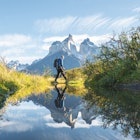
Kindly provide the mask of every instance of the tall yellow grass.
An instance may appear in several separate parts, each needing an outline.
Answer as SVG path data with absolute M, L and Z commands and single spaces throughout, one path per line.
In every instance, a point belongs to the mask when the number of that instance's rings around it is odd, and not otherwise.
M 50 79 L 42 76 L 26 74 L 24 73 L 14 71 L 16 70 L 11 70 L 6 67 L 5 64 L 1 63 L 0 64 L 0 89 L 6 93 L 7 93 L 11 92 L 9 93 L 15 92 L 13 93 L 17 92 L 17 93 L 22 90 L 23 92 L 26 89 L 27 92 L 27 88 L 30 92 L 42 92 L 48 89 L 50 85 Z

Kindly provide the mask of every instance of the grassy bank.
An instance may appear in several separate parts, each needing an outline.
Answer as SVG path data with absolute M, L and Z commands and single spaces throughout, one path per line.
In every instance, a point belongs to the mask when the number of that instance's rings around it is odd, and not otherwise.
M 8 95 L 14 93 L 14 94 L 19 96 L 19 97 L 25 94 L 34 93 L 43 92 L 47 90 L 49 88 L 51 79 L 48 77 L 39 76 L 35 75 L 31 75 L 19 72 L 14 71 L 7 68 L 4 63 L 0 63 L 0 101 L 1 103 L 5 100 Z
M 67 84 L 73 86 L 71 85 L 76 86 L 80 86 L 84 85 L 85 79 L 86 79 L 86 75 L 83 73 L 83 69 L 81 68 L 72 68 L 74 69 L 67 70 L 66 69 L 65 74 L 67 78 Z M 63 84 L 66 82 L 64 78 L 62 78 L 64 77 L 60 75 L 60 76 L 57 80 L 58 83 Z M 55 79 L 55 77 L 54 77 L 52 81 L 56 80 Z
M 52 77 L 47 77 L 35 75 L 32 75 L 19 72 L 7 68 L 4 63 L 0 63 L 0 102 L 3 103 L 8 95 L 12 95 L 8 98 L 7 99 L 7 103 L 9 103 L 9 102 L 14 104 L 15 103 L 19 100 L 29 96 L 32 93 L 37 94 L 49 92 L 50 89 L 54 88 L 54 85 L 52 84 L 54 80 L 54 78 Z M 71 88 L 67 88 L 67 92 L 73 94 L 81 95 L 82 94 L 85 92 L 85 85 L 84 87 L 85 77 L 86 77 L 83 73 L 82 69 L 80 68 L 73 68 L 75 69 L 67 70 L 66 72 L 66 76 L 68 80 L 68 86 Z M 59 84 L 64 84 L 65 82 L 65 80 L 61 76 L 58 80 Z M 71 90 L 72 88 L 72 92 Z
M 73 85 L 71 84 L 76 85 L 78 85 L 76 86 L 84 84 L 86 77 L 87 76 L 83 73 L 83 69 L 81 68 L 73 68 L 75 69 L 67 70 L 66 74 L 67 80 L 68 78 L 69 84 Z
M 86 65 L 86 68 L 85 66 L 84 71 L 87 76 L 86 83 L 87 83 L 92 86 L 99 87 L 112 87 L 122 85 L 122 86 L 129 85 L 136 85 L 134 84 L 140 85 L 140 61 L 139 61 L 136 69 L 133 70 L 129 69 L 129 66 L 125 66 L 125 67 L 121 65 L 117 65 L 110 69 L 105 71 L 104 70 L 102 67 L 102 64 L 98 63 L 98 62 L 93 64 L 91 63 Z

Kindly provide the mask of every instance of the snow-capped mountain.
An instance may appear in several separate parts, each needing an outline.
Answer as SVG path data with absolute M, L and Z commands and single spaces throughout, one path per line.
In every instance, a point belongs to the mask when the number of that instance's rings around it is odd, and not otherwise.
M 73 38 L 71 34 L 69 34 L 68 38 L 67 38 L 62 42 L 63 46 L 67 51 L 73 53 L 71 54 L 77 55 L 77 51 L 75 43 L 74 44 Z
M 41 60 L 41 58 L 36 60 L 35 60 L 31 63 L 34 64 Z
M 81 56 L 81 58 L 85 60 L 86 59 L 92 60 L 93 59 L 93 55 L 95 55 L 99 53 L 99 47 L 97 46 L 92 42 L 91 42 L 89 38 L 86 39 L 80 44 L 80 48 L 79 53 Z
M 77 55 L 77 52 L 76 45 L 75 45 L 71 34 L 69 34 L 68 38 L 64 39 L 62 42 L 58 41 L 53 42 L 50 48 L 49 49 L 49 55 L 51 55 L 61 50 L 65 51 L 70 54 Z
M 95 55 L 99 53 L 99 47 L 97 46 L 92 42 L 91 42 L 89 38 L 85 39 L 80 45 L 80 49 L 78 53 L 77 48 L 75 44 L 75 43 L 71 34 L 69 34 L 69 36 L 61 42 L 59 41 L 57 41 L 53 42 L 49 50 L 49 55 L 51 55 L 61 50 L 68 52 L 70 54 L 72 54 L 82 60 L 89 59 L 93 59 L 93 55 Z
M 62 43 L 59 41 L 55 41 L 55 43 L 54 41 L 49 49 L 49 54 L 47 55 L 52 55 L 57 52 L 63 49 Z
M 33 73 L 42 74 L 45 68 L 50 68 L 53 74 L 57 72 L 53 66 L 54 59 L 55 59 L 63 55 L 65 56 L 64 62 L 65 70 L 70 69 L 78 67 L 80 67 L 83 62 L 87 59 L 91 60 L 93 59 L 93 55 L 98 54 L 99 50 L 99 46 L 98 48 L 93 42 L 91 42 L 89 38 L 85 39 L 80 45 L 80 49 L 78 52 L 73 38 L 71 34 L 69 34 L 69 36 L 61 42 L 62 41 L 56 41 L 51 44 L 48 55 L 44 57 L 45 58 L 39 60 L 27 67 L 29 72 Z
M 8 65 L 8 68 L 13 69 L 17 69 L 15 68 L 19 65 L 19 61 L 18 60 L 14 61 L 12 59 L 9 63 L 8 61 L 7 67 Z
M 7 67 L 11 69 L 13 69 L 19 71 L 26 71 L 26 68 L 30 65 L 26 64 L 20 64 L 18 60 L 14 61 L 13 60 L 11 61 L 8 63 L 7 62 Z

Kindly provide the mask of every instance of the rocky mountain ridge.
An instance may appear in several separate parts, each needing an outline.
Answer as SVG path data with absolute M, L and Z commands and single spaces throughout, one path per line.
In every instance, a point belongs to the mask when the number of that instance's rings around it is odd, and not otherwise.
M 59 57 L 62 55 L 66 56 L 65 57 L 64 61 L 64 65 L 66 69 L 70 69 L 78 67 L 80 67 L 82 64 L 86 59 L 91 60 L 93 59 L 93 55 L 95 55 L 99 53 L 99 47 L 97 46 L 92 42 L 91 42 L 89 38 L 85 39 L 80 45 L 79 48 L 80 48 L 78 52 L 77 47 L 78 46 L 76 46 L 73 38 L 71 34 L 69 34 L 69 36 L 62 41 L 56 41 L 52 43 L 49 49 L 49 53 L 43 58 L 36 61 L 30 65 L 26 67 L 26 70 L 30 73 L 38 74 L 42 74 L 45 68 L 49 68 L 52 72 L 53 75 L 56 71 L 54 67 L 53 66 L 54 59 Z

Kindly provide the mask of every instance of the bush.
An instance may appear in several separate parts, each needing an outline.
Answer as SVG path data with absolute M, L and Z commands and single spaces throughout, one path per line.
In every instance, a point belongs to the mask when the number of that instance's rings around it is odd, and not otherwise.
M 68 80 L 79 80 L 84 79 L 84 76 L 82 72 L 82 68 L 76 68 L 66 71 L 66 76 Z
M 85 65 L 84 72 L 88 76 L 88 80 L 86 81 L 91 81 L 93 85 L 100 86 L 114 86 L 115 84 L 122 83 L 120 82 L 124 80 L 123 79 L 130 75 L 138 69 L 138 64 L 140 60 L 140 27 L 133 29 L 128 33 L 123 32 L 119 35 L 117 39 L 116 40 L 113 36 L 109 42 L 110 43 L 103 44 L 101 47 L 100 55 L 96 56 L 96 61 L 94 64 L 87 61 Z

